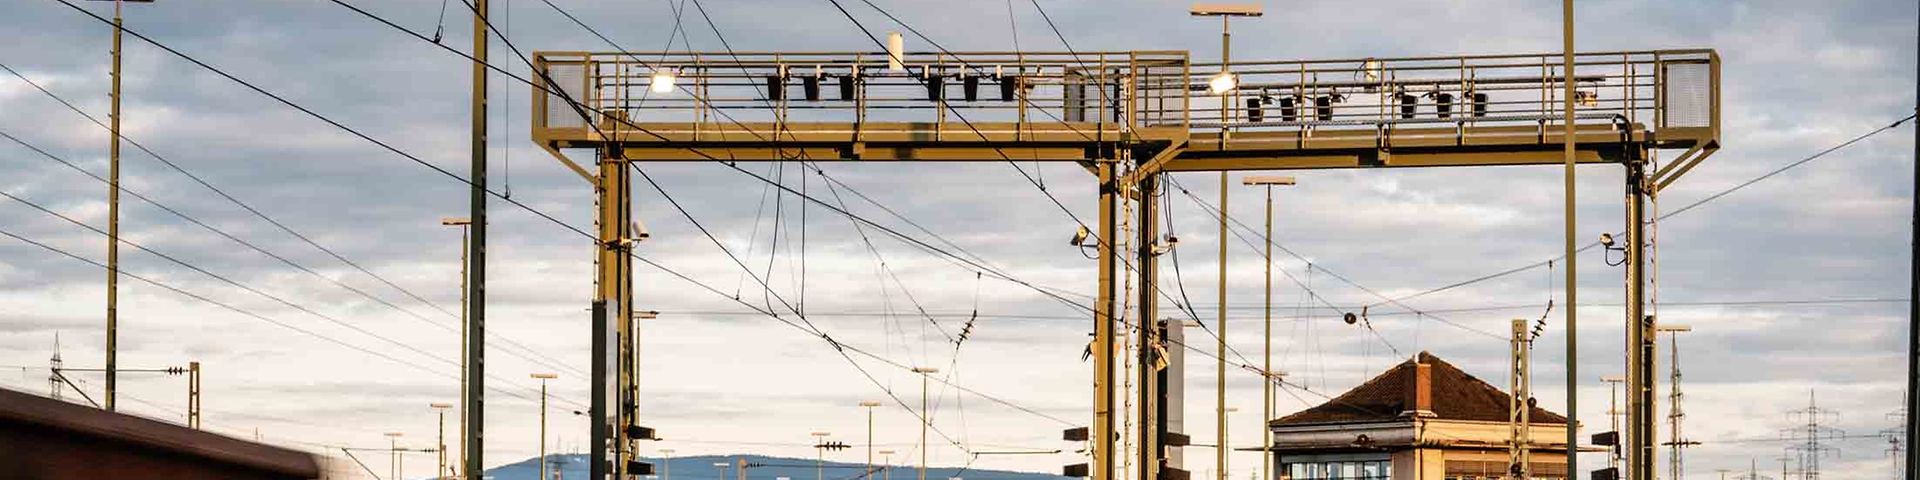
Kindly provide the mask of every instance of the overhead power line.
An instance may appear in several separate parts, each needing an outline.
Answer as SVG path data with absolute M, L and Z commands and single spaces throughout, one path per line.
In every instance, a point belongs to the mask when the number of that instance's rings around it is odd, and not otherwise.
M 428 358 L 453 366 L 458 364 L 415 346 L 377 333 L 362 327 L 267 292 L 248 284 L 211 271 L 163 252 L 148 247 L 122 237 L 121 243 L 201 274 L 233 287 L 370 337 Z M 4 197 L 101 236 L 108 236 L 107 232 L 5 191 L 0 191 L 0 197 Z M 539 389 L 495 376 L 488 377 L 535 392 Z M 527 399 L 531 398 L 503 391 L 501 392 Z
M 133 273 L 122 271 L 121 275 L 210 305 L 332 343 L 420 371 L 450 379 L 458 377 L 392 355 L 310 330 L 223 302 L 162 282 Z M 104 264 L 5 229 L 0 229 L 0 236 L 4 236 L 101 269 L 108 267 Z M 496 392 L 529 401 L 538 401 L 533 396 L 494 388 Z
M 438 322 L 332 277 L 321 274 L 313 269 L 207 223 L 178 209 L 123 186 L 107 180 L 69 161 L 1 130 L 0 136 L 29 149 L 45 158 L 63 165 L 96 181 L 114 188 L 221 237 L 294 268 L 308 275 L 450 333 L 458 333 L 454 327 Z M 454 315 L 407 290 L 343 257 L 220 190 L 171 161 L 122 136 L 131 144 L 244 209 L 360 271 L 446 314 Z M 503 349 L 511 354 L 536 364 L 557 368 L 584 375 L 583 371 L 541 354 L 531 348 L 496 334 L 489 337 L 499 339 L 510 348 Z M 98 120 L 4 64 L 0 64 L 0 69 L 5 69 L 50 97 L 97 124 Z
M 1748 180 L 1656 217 L 1654 221 L 1662 221 L 1724 197 L 1739 190 L 1826 156 L 1866 139 L 1893 129 L 1904 123 L 1916 119 L 1916 114 L 1910 114 L 1887 125 L 1865 133 L 1759 176 Z M 1460 281 L 1375 303 L 1368 306 L 1377 306 L 1416 298 L 1469 285 L 1492 280 L 1536 268 L 1543 267 L 1565 258 L 1564 254 L 1550 259 L 1532 263 Z M 1575 253 L 1584 252 L 1601 245 L 1597 240 L 1578 248 Z

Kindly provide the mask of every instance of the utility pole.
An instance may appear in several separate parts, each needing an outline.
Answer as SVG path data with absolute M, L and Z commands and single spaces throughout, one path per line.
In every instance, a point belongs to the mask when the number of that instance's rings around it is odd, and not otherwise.
M 1757 460 L 1750 457 L 1750 469 L 1745 473 L 1734 476 L 1736 480 L 1774 480 L 1773 477 L 1759 474 L 1757 468 Z M 1726 470 L 1722 470 L 1723 476 Z M 1780 480 L 1785 480 L 1784 477 Z
M 1273 219 L 1274 215 L 1273 186 L 1290 186 L 1296 184 L 1296 178 L 1289 176 L 1243 176 L 1243 185 L 1263 187 L 1266 196 L 1264 246 L 1265 271 L 1264 276 L 1264 301 L 1263 368 L 1263 395 L 1262 412 L 1259 422 L 1262 439 L 1262 462 L 1259 472 L 1261 480 L 1273 480 L 1271 469 L 1273 461 L 1272 435 L 1267 431 L 1266 422 L 1272 419 L 1275 400 L 1275 375 L 1272 363 L 1273 324 L 1272 319 L 1273 244 Z
M 438 456 L 438 463 L 435 472 L 435 478 L 443 478 L 451 473 L 448 469 L 447 461 L 445 435 L 445 416 L 446 410 L 452 407 L 452 404 L 441 402 L 430 403 L 430 407 L 437 411 L 438 419 L 438 426 L 437 430 L 438 434 L 436 443 Z
M 1670 440 L 1664 444 L 1670 447 L 1669 462 L 1669 479 L 1676 480 L 1682 479 L 1685 473 L 1683 452 L 1685 448 L 1699 444 L 1699 442 L 1686 440 L 1682 433 L 1682 424 L 1685 414 L 1682 408 L 1681 373 L 1679 365 L 1677 339 L 1678 334 L 1691 331 L 1690 326 L 1680 325 L 1657 326 L 1657 331 L 1669 333 L 1670 359 L 1670 388 L 1669 399 L 1670 403 L 1668 416 L 1670 435 Z
M 1617 473 L 1621 454 L 1621 449 L 1619 444 L 1620 420 L 1621 412 L 1618 407 L 1618 386 L 1624 381 L 1624 377 L 1613 375 L 1602 376 L 1601 380 L 1609 385 L 1609 406 L 1607 412 L 1610 422 L 1610 430 L 1615 436 L 1608 457 L 1608 467 Z
M 1885 430 L 1881 432 L 1888 442 L 1887 454 L 1894 464 L 1894 473 L 1893 478 L 1897 479 L 1901 478 L 1901 474 L 1904 470 L 1903 463 L 1905 461 L 1903 455 L 1906 450 L 1901 428 L 1906 422 L 1909 414 L 1907 408 L 1903 407 L 1901 409 L 1891 412 L 1887 416 L 1896 426 Z
M 873 470 L 874 420 L 874 408 L 883 405 L 877 401 L 862 401 L 858 404 L 866 410 L 867 416 L 866 464 L 866 475 L 870 476 Z
M 1531 337 L 1526 319 L 1513 319 L 1511 326 L 1509 428 L 1509 478 L 1523 480 L 1531 479 L 1531 441 L 1530 437 L 1531 423 L 1530 357 Z
M 548 475 L 547 434 L 547 381 L 557 378 L 557 374 L 551 373 L 532 373 L 529 378 L 538 379 L 541 385 L 540 416 L 539 441 L 539 462 L 540 480 L 548 480 Z
M 201 373 L 200 362 L 190 360 L 188 370 L 189 381 L 188 404 L 188 427 L 197 430 L 201 430 L 201 417 L 202 413 L 201 404 Z
M 1830 445 L 1822 444 L 1822 440 L 1835 440 L 1844 436 L 1844 432 L 1835 428 L 1824 426 L 1824 422 L 1839 415 L 1834 410 L 1818 408 L 1813 391 L 1809 391 L 1809 403 L 1807 407 L 1788 412 L 1789 419 L 1794 419 L 1798 424 L 1783 431 L 1783 436 L 1801 443 L 1787 447 L 1790 456 L 1797 456 L 1799 463 L 1799 479 L 1804 480 L 1819 480 L 1820 472 L 1820 457 L 1825 454 L 1838 454 L 1838 449 Z
M 488 0 L 474 0 L 471 121 L 470 208 L 472 249 L 469 259 L 470 292 L 467 309 L 469 313 L 466 352 L 466 415 L 469 419 L 464 436 L 466 440 L 462 452 L 465 457 L 464 479 L 479 480 L 484 472 L 484 378 L 487 228 L 487 132 L 488 112 L 487 103 L 488 21 L 489 7 Z
M 113 31 L 111 58 L 110 130 L 109 169 L 108 235 L 106 313 L 106 347 L 104 409 L 110 411 L 116 410 L 118 364 L 117 359 L 118 318 L 117 313 L 119 266 L 119 222 L 121 123 L 123 28 L 122 7 L 125 2 L 152 3 L 153 0 L 113 0 L 114 4 Z
M 922 419 L 920 445 L 920 460 L 918 476 L 918 480 L 926 480 L 928 451 L 928 432 L 931 422 L 931 415 L 928 398 L 928 381 L 930 375 L 938 372 L 938 368 L 926 367 L 916 367 L 911 370 L 922 376 L 922 404 L 921 415 Z
M 63 366 L 63 362 L 61 357 L 58 333 L 56 331 L 55 338 L 55 346 L 54 351 L 49 360 L 49 372 L 48 380 L 50 397 L 56 400 L 63 400 L 62 378 L 60 372 Z

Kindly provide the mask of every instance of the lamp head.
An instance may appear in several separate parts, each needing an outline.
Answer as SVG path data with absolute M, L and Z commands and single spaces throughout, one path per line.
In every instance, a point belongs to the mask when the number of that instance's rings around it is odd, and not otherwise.
M 672 69 L 663 68 L 654 72 L 651 78 L 650 89 L 652 93 L 661 94 L 671 93 L 676 89 L 677 75 Z
M 472 224 L 470 218 L 464 217 L 444 217 L 440 220 L 442 225 L 453 226 L 463 226 Z
M 1257 17 L 1263 15 L 1263 7 L 1258 4 L 1230 4 L 1208 3 L 1198 3 L 1190 6 L 1190 16 L 1220 16 Z
M 1237 77 L 1228 72 L 1222 72 L 1211 79 L 1208 83 L 1208 89 L 1210 94 L 1219 95 L 1223 95 L 1237 89 Z
M 1264 186 L 1283 185 L 1288 186 L 1295 185 L 1296 181 L 1295 177 L 1289 176 L 1250 175 L 1243 178 L 1243 186 Z

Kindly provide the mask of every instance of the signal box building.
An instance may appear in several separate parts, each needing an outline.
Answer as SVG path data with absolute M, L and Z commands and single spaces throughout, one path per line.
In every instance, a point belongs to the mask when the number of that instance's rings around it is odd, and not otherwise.
M 1269 421 L 1276 478 L 1284 480 L 1479 480 L 1508 478 L 1511 430 L 1509 394 L 1424 351 L 1357 387 L 1315 407 Z M 1564 416 L 1531 406 L 1529 429 L 1532 479 L 1567 479 L 1565 453 L 1567 420 Z

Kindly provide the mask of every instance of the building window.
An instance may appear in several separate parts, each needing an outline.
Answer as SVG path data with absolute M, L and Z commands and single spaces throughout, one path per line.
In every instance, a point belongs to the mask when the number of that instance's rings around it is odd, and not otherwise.
M 1391 476 L 1391 463 L 1387 461 L 1337 461 L 1331 462 L 1287 463 L 1285 469 L 1292 480 L 1389 480 Z

